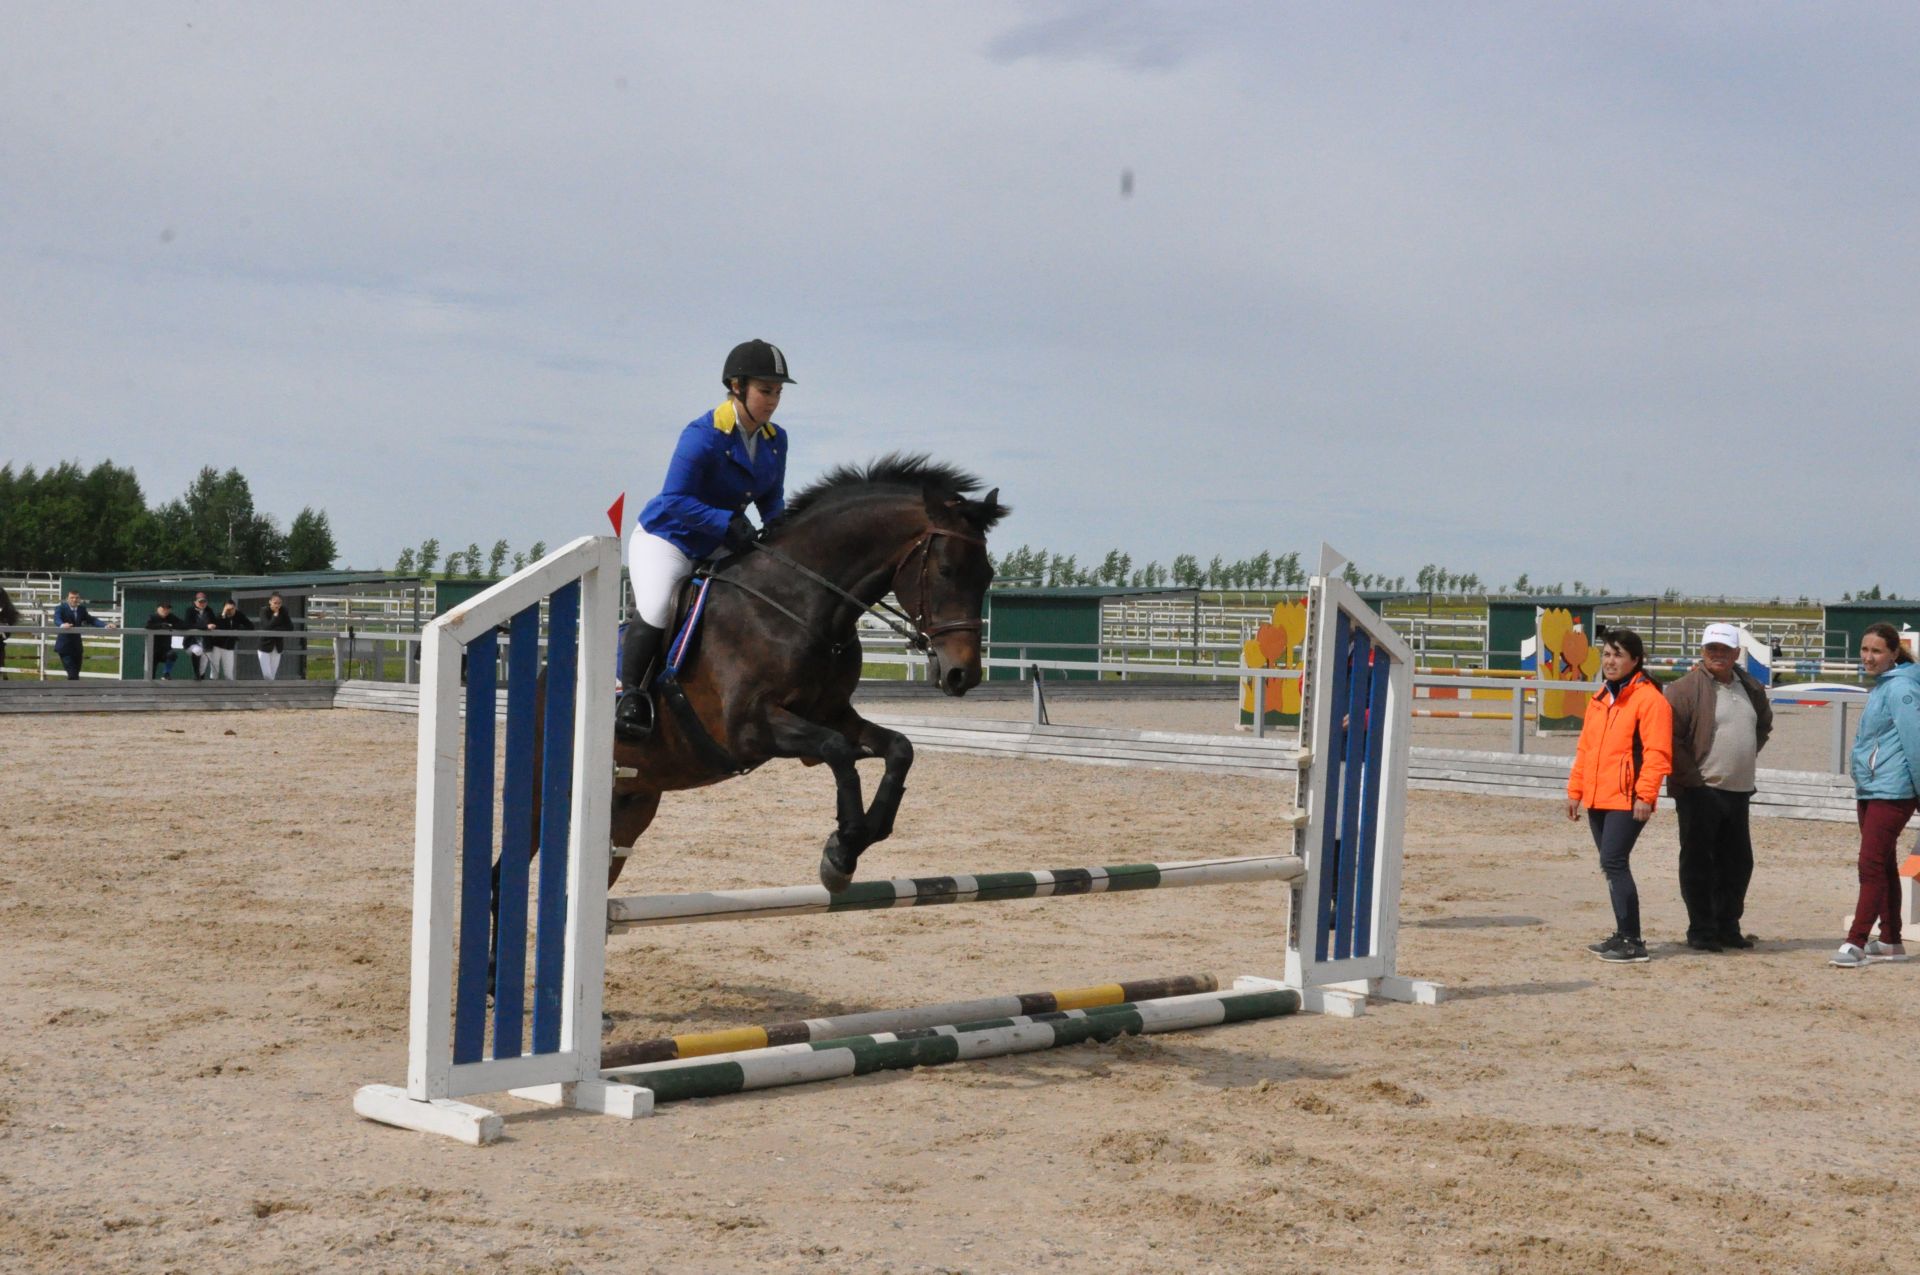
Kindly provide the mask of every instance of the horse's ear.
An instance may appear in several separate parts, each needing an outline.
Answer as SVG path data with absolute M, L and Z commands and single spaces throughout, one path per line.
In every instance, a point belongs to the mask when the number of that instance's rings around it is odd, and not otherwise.
M 999 490 L 997 487 L 990 490 L 982 499 L 981 504 L 989 511 L 996 509 L 998 502 L 998 494 Z

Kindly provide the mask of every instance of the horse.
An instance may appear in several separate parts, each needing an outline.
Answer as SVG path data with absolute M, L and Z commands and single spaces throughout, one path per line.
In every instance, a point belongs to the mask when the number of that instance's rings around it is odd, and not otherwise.
M 745 774 L 776 757 L 829 766 L 836 783 L 837 825 L 827 838 L 818 871 L 823 885 L 837 894 L 851 884 L 861 853 L 891 835 L 914 753 L 908 738 L 864 719 L 850 703 L 864 665 L 856 622 L 891 592 L 901 605 L 887 621 L 928 658 L 931 680 L 946 696 L 962 696 L 981 679 L 981 610 L 993 573 L 986 546 L 986 533 L 1009 512 L 994 489 L 975 499 L 982 482 L 970 474 L 920 455 L 889 454 L 865 466 L 838 466 L 795 495 L 750 548 L 711 566 L 697 654 L 681 671 L 678 687 L 656 688 L 656 728 L 642 744 L 616 740 L 611 843 L 630 849 L 650 825 L 666 792 L 700 788 Z M 883 772 L 867 804 L 855 762 L 882 758 Z M 618 878 L 627 858 L 613 857 L 608 884 Z

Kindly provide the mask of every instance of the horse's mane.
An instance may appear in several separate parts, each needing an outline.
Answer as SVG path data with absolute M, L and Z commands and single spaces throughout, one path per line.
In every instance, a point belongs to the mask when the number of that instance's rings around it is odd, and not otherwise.
M 927 492 L 937 497 L 969 497 L 983 485 L 977 477 L 955 466 L 932 460 L 924 454 L 889 453 L 864 465 L 845 464 L 834 467 L 790 498 L 773 526 L 784 526 L 823 510 L 829 510 L 879 490 Z M 983 530 L 996 524 L 1009 510 L 1005 505 L 967 501 L 961 512 Z

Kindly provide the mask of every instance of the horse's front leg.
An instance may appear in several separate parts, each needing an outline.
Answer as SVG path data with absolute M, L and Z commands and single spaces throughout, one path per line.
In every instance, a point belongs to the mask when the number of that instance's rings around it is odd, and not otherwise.
M 911 741 L 903 734 L 874 724 L 856 716 L 853 733 L 863 757 L 882 757 L 885 768 L 865 815 L 869 845 L 887 839 L 893 832 L 895 819 L 905 791 L 907 775 L 914 761 L 914 750 Z
M 863 755 L 862 747 L 840 732 L 819 725 L 780 707 L 768 711 L 772 755 L 819 760 L 828 766 L 835 777 L 837 798 L 836 831 L 828 837 L 819 870 L 822 883 L 833 893 L 844 891 L 851 883 L 859 856 L 872 841 L 855 762 Z

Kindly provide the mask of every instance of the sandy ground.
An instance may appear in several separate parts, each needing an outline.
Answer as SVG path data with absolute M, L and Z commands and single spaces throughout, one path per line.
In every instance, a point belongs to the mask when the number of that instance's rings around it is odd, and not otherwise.
M 1899 1176 L 1914 1165 L 1911 1063 L 1920 963 L 1841 973 L 1823 963 L 1853 898 L 1852 837 L 1847 825 L 1760 820 L 1749 954 L 1698 955 L 1681 948 L 1671 812 L 1660 813 L 1637 853 L 1653 963 L 1606 967 L 1582 949 L 1611 926 L 1586 834 L 1547 803 L 1412 794 L 1401 968 L 1450 987 L 1441 1007 L 1376 1006 L 1357 1022 L 1302 1017 L 677 1105 L 635 1125 L 502 1100 L 509 1136 L 484 1150 L 358 1121 L 349 1100 L 359 1083 L 403 1080 L 414 720 L 405 716 L 335 712 L 0 718 L 0 931 L 8 940 L 0 980 L 0 1271 L 1114 1271 L 1765 1272 L 1916 1269 L 1910 1202 Z M 612 941 L 608 1001 L 622 1036 L 1189 971 L 1279 972 L 1284 904 L 1278 892 L 1201 890 L 654 931 Z M 1287 802 L 1267 781 L 923 755 L 897 833 L 869 862 L 878 873 L 1082 865 L 1271 847 L 1260 818 Z M 827 775 L 789 764 L 666 805 L 623 891 L 809 881 L 831 808 Z

